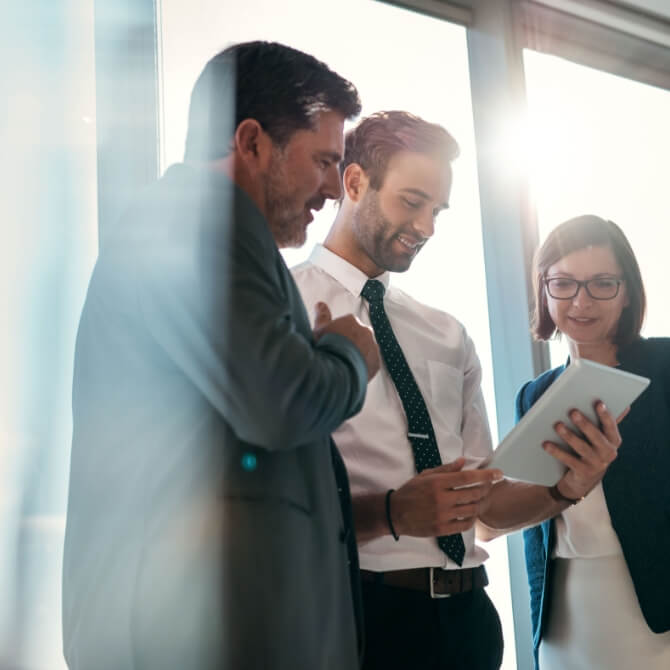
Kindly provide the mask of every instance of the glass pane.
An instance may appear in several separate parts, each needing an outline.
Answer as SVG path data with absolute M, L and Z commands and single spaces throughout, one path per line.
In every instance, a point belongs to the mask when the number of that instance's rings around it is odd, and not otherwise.
M 666 251 L 670 238 L 665 197 L 668 187 L 667 157 L 670 151 L 670 92 L 526 49 L 524 56 L 528 100 L 529 162 L 532 189 L 537 208 L 541 241 L 560 222 L 577 215 L 591 213 L 614 221 L 622 228 L 629 239 L 640 264 L 648 299 L 648 314 L 642 335 L 667 335 L 670 331 L 670 313 L 667 309 L 667 266 Z M 552 365 L 560 364 L 568 354 L 564 344 L 551 343 Z
M 207 59 L 229 43 L 260 38 L 279 41 L 313 54 L 355 83 L 361 94 L 364 115 L 383 109 L 405 109 L 444 126 L 457 138 L 462 152 L 454 166 L 455 176 L 450 210 L 439 217 L 435 235 L 407 274 L 394 276 L 393 283 L 422 301 L 455 315 L 465 324 L 476 345 L 484 371 L 483 387 L 494 437 L 496 433 L 495 409 L 477 179 L 465 28 L 370 0 L 340 0 L 329 5 L 308 0 L 288 0 L 280 5 L 271 0 L 246 0 L 244 11 L 216 0 L 161 0 L 162 69 L 163 167 L 182 159 L 190 89 Z M 505 539 L 499 539 L 486 546 L 492 557 L 487 563 L 492 585 L 489 589 L 503 620 L 506 643 L 505 668 L 516 667 Z M 307 244 L 301 249 L 283 252 L 289 266 L 306 259 L 314 243 L 324 238 L 336 213 L 328 204 L 310 225 Z
M 94 27 L 93 5 L 85 0 L 62 3 L 20 3 L 7 3 L 3 43 L 6 53 L 0 78 L 9 93 L 3 100 L 4 119 L 2 177 L 4 211 L 0 231 L 0 308 L 4 320 L 0 332 L 0 570 L 0 668 L 64 669 L 61 635 L 61 571 L 71 433 L 71 396 L 74 343 L 80 312 L 97 250 L 97 210 Z

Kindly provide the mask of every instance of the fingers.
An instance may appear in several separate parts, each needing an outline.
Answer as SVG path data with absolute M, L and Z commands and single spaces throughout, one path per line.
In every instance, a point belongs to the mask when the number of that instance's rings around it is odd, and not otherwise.
M 487 484 L 491 484 L 503 478 L 503 472 L 497 469 L 483 469 L 479 470 L 464 470 L 450 475 L 449 479 L 444 478 L 444 487 L 459 490 L 465 488 L 476 488 Z
M 442 504 L 437 510 L 430 532 L 431 536 L 438 536 L 447 535 L 468 530 L 473 526 L 480 514 L 483 501 L 489 493 L 493 484 L 489 483 L 484 485 L 456 491 L 445 492 L 445 500 L 449 498 L 450 504 Z
M 622 440 L 618 428 L 618 422 L 623 418 L 630 408 L 627 408 L 621 416 L 617 420 L 612 416 L 603 402 L 598 402 L 596 405 L 596 411 L 601 422 L 602 430 L 610 444 L 617 448 L 620 446 Z
M 581 432 L 581 437 L 577 435 L 562 422 L 556 424 L 555 429 L 560 438 L 572 448 L 572 453 L 551 442 L 545 442 L 542 447 L 550 454 L 566 466 L 568 470 L 562 479 L 564 483 L 562 491 L 569 497 L 579 498 L 589 493 L 592 489 L 603 477 L 610 463 L 616 458 L 617 450 L 621 443 L 621 438 L 616 421 L 602 402 L 598 402 L 595 407 L 601 427 L 596 426 L 577 410 L 570 411 L 570 418 Z
M 491 481 L 477 486 L 473 486 L 462 489 L 456 489 L 459 493 L 458 498 L 455 500 L 454 505 L 460 508 L 462 506 L 479 502 L 485 498 L 489 493 L 494 484 Z
M 424 470 L 419 476 L 424 477 L 430 477 L 443 475 L 449 473 L 460 472 L 458 477 L 445 478 L 441 480 L 445 488 L 457 488 L 476 485 L 482 483 L 502 479 L 503 475 L 502 471 L 495 469 L 490 469 L 484 468 L 472 470 L 462 470 L 465 463 L 465 458 L 460 457 L 454 461 L 439 466 L 434 468 Z
M 374 377 L 380 368 L 381 362 L 380 352 L 371 327 L 364 324 L 356 317 L 351 314 L 341 318 L 342 322 L 345 328 L 341 333 L 350 338 L 358 348 L 364 358 L 366 364 L 368 375 L 368 382 Z
M 431 537 L 438 537 L 466 531 L 472 528 L 478 517 L 480 510 L 480 506 L 479 502 L 475 502 L 456 506 L 443 506 L 435 511 L 436 512 L 426 525 L 424 535 Z
M 328 305 L 319 301 L 315 306 L 315 320 L 313 332 L 316 342 L 327 333 L 334 333 L 348 338 L 359 350 L 364 359 L 367 371 L 368 381 L 373 378 L 380 368 L 381 361 L 378 347 L 371 327 L 361 323 L 352 313 L 333 319 Z
M 408 481 L 393 494 L 393 518 L 396 531 L 400 534 L 422 537 L 436 537 L 464 531 L 473 526 L 484 500 L 489 494 L 494 482 L 501 474 L 498 470 L 462 470 L 464 459 L 460 458 L 454 461 L 429 470 L 425 470 Z
M 587 462 L 590 463 L 597 457 L 595 447 L 579 437 L 562 423 L 556 425 L 555 430 L 564 442 L 568 444 L 576 455 L 561 447 L 550 442 L 546 443 L 546 449 L 556 458 L 567 465 L 566 459 L 570 459 L 570 463 L 569 467 L 573 467 L 575 463 Z
M 622 413 L 617 417 L 616 422 L 618 424 L 627 416 L 630 410 L 630 406 L 629 406 L 624 409 Z
M 583 434 L 584 438 L 578 436 L 561 422 L 556 425 L 555 430 L 565 442 L 584 460 L 595 463 L 601 462 L 610 463 L 616 457 L 616 451 L 621 443 L 621 437 L 616 422 L 603 403 L 599 402 L 596 406 L 596 411 L 600 420 L 601 427 L 596 426 L 577 410 L 572 410 L 569 417 Z
M 582 461 L 580 456 L 576 456 L 568 452 L 563 448 L 556 444 L 551 442 L 546 442 L 542 444 L 544 450 L 562 463 L 571 470 L 577 470 L 581 465 Z
M 465 463 L 465 457 L 460 457 L 455 460 L 445 464 L 429 469 L 423 471 L 421 475 L 436 474 L 460 471 Z
M 315 310 L 314 331 L 324 327 L 332 320 L 332 316 L 329 308 L 327 304 L 323 302 L 317 302 L 315 305 Z

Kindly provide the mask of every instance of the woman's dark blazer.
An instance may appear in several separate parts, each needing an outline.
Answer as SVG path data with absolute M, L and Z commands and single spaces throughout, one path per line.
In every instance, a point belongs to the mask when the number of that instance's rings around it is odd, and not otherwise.
M 670 630 L 670 571 L 667 567 L 670 560 L 670 485 L 668 481 L 670 470 L 670 338 L 641 338 L 618 353 L 620 368 L 652 379 L 650 386 L 633 404 L 629 413 L 619 425 L 622 441 L 617 457 L 608 469 L 603 479 L 604 495 L 614 528 L 622 547 L 644 618 L 653 632 L 660 633 Z M 555 545 L 555 523 L 550 520 L 523 532 L 530 592 L 533 639 L 537 662 L 537 652 L 551 604 L 550 599 L 553 562 L 550 558 Z M 548 371 L 523 386 L 516 397 L 516 421 L 520 419 L 565 369 L 565 364 Z M 603 605 L 608 600 L 604 592 Z

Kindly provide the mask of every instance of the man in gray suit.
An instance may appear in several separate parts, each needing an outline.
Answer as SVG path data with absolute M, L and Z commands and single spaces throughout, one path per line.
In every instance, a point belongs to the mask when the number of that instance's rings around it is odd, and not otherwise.
M 209 61 L 193 89 L 185 159 L 139 196 L 103 245 L 90 284 L 77 339 L 73 399 L 74 427 L 63 583 L 64 652 L 70 669 L 200 668 L 320 670 L 357 668 L 357 558 L 353 541 L 346 475 L 329 433 L 362 407 L 367 383 L 380 366 L 372 332 L 350 315 L 332 320 L 326 305 L 318 305 L 314 331 L 277 247 L 302 244 L 313 211 L 341 193 L 338 166 L 343 150 L 343 122 L 361 110 L 355 87 L 310 56 L 278 44 L 255 42 L 230 47 Z

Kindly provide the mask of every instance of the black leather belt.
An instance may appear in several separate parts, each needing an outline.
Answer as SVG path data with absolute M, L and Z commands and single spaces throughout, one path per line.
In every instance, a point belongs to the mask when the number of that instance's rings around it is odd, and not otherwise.
M 425 592 L 433 598 L 443 598 L 485 587 L 488 583 L 488 578 L 484 566 L 480 566 L 473 568 L 446 570 L 435 568 L 421 568 L 382 572 L 377 572 L 366 570 L 360 570 L 362 581 Z

